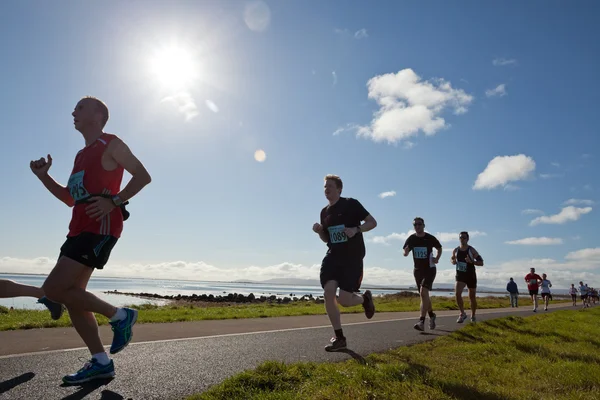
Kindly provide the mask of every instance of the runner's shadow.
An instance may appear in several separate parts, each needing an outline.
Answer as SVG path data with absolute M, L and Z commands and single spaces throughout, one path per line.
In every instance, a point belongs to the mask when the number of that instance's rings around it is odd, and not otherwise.
M 17 386 L 22 384 L 32 379 L 36 374 L 29 372 L 21 375 L 17 377 L 1 382 L 0 383 L 0 394 L 4 393 L 11 390 Z
M 69 387 L 78 386 L 81 388 L 76 392 L 71 394 L 63 398 L 62 400 L 82 400 L 102 386 L 104 386 L 111 382 L 115 378 L 108 378 L 104 379 L 99 379 L 95 381 L 83 383 L 84 384 L 76 385 L 62 384 L 61 387 Z M 103 390 L 102 393 L 101 400 L 122 400 L 123 396 L 109 390 Z
M 504 400 L 507 398 L 491 393 L 484 393 L 480 392 L 475 389 L 465 386 L 457 384 L 453 384 L 445 382 L 441 382 L 440 385 L 442 391 L 447 394 L 452 396 L 454 398 L 462 400 Z
M 348 349 L 343 349 L 345 350 L 340 350 L 337 352 L 348 354 L 358 362 L 361 364 L 366 365 L 366 361 L 363 357 L 352 350 Z

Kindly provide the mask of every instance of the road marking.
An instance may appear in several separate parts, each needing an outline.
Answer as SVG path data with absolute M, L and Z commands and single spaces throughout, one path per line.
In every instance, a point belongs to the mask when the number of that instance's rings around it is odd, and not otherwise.
M 208 339 L 220 338 L 236 336 L 255 335 L 269 333 L 275 333 L 306 330 L 311 329 L 320 329 L 327 328 L 331 329 L 331 325 L 322 325 L 318 326 L 314 326 L 295 328 L 289 328 L 260 331 L 234 333 L 192 337 L 156 340 L 130 343 L 129 346 L 156 343 L 162 343 Z M 67 352 L 83 350 L 87 350 L 87 347 L 77 347 L 79 348 L 61 349 L 33 352 L 0 356 L 0 359 L 7 359 L 11 358 L 50 354 Z M 347 323 L 343 324 L 343 327 L 358 325 L 373 324 L 411 320 L 415 320 L 415 317 L 406 317 L 404 318 L 388 319 L 384 320 Z M 477 310 L 479 315 L 502 313 L 508 312 L 507 308 L 493 310 Z M 447 314 L 439 315 L 438 313 L 437 318 L 457 317 L 455 314 Z M 532 310 L 524 308 L 520 310 L 511 310 L 514 312 L 532 312 Z M 568 306 L 563 306 L 557 305 L 551 309 L 563 308 Z M 104 346 L 107 348 L 110 346 Z

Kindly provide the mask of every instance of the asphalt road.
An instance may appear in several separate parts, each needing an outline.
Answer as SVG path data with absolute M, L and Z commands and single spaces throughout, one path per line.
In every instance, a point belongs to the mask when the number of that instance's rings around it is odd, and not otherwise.
M 370 353 L 384 351 L 397 347 L 433 339 L 459 329 L 465 325 L 456 323 L 457 313 L 453 311 L 437 312 L 437 329 L 431 331 L 419 332 L 413 329 L 416 313 L 380 313 L 370 322 L 362 315 L 342 315 L 350 353 L 326 353 L 323 348 L 333 334 L 326 316 L 306 317 L 290 317 L 256 320 L 236 320 L 227 323 L 236 325 L 236 332 L 219 334 L 219 330 L 211 329 L 212 335 L 131 343 L 128 348 L 113 357 L 117 374 L 114 379 L 77 386 L 63 386 L 61 376 L 77 371 L 90 354 L 83 348 L 0 356 L 0 399 L 104 399 L 179 399 L 200 392 L 234 374 L 254 367 L 267 360 L 276 360 L 288 363 L 300 361 L 341 361 L 354 357 L 358 359 Z M 513 315 L 528 316 L 534 313 L 528 308 L 521 307 L 517 309 L 484 310 L 478 311 L 478 321 Z M 6 346 L 9 340 L 15 340 L 15 331 L 2 336 L 0 331 L 0 341 Z M 202 321 L 203 326 L 217 326 L 225 321 Z M 567 305 L 553 305 L 550 311 L 573 308 Z M 140 325 L 140 329 L 153 330 L 150 325 Z M 190 330 L 187 336 L 194 336 L 195 330 Z M 43 329 L 34 334 L 43 334 Z

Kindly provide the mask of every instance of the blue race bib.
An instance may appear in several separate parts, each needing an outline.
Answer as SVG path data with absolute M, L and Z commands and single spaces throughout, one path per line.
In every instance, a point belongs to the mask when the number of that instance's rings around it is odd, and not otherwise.
M 84 172 L 83 170 L 70 176 L 67 186 L 71 196 L 76 201 L 83 199 L 90 196 L 83 184 Z
M 415 247 L 413 250 L 414 258 L 419 259 L 427 259 L 428 257 L 428 251 L 427 247 Z
M 456 266 L 456 270 L 459 272 L 466 272 L 467 270 L 467 263 L 465 262 L 458 261 Z
M 328 227 L 328 229 L 330 237 L 330 242 L 333 244 L 347 242 L 348 239 L 344 231 L 346 226 L 342 225 L 338 225 L 336 226 L 332 226 Z

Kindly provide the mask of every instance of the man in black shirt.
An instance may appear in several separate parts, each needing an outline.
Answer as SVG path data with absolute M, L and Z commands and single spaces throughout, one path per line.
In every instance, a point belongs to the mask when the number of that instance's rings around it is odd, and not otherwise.
M 456 266 L 456 273 L 455 296 L 460 313 L 456 323 L 463 323 L 467 316 L 464 310 L 464 303 L 462 298 L 462 294 L 466 285 L 468 290 L 471 306 L 471 322 L 475 322 L 476 318 L 475 314 L 477 309 L 476 292 L 477 283 L 476 266 L 484 266 L 483 259 L 476 249 L 468 244 L 469 238 L 468 232 L 464 231 L 459 234 L 460 246 L 454 249 L 451 258 L 451 263 Z
M 414 269 L 414 276 L 421 299 L 421 313 L 419 322 L 413 326 L 416 330 L 424 331 L 424 324 L 427 313 L 430 319 L 429 325 L 430 329 L 435 329 L 436 325 L 435 321 L 436 315 L 433 311 L 429 293 L 432 288 L 433 282 L 435 278 L 437 269 L 436 267 L 442 254 L 442 246 L 436 237 L 424 231 L 425 226 L 423 218 L 417 217 L 413 220 L 413 225 L 416 233 L 408 237 L 404 245 L 404 257 L 408 256 L 409 252 L 413 251 Z M 432 250 L 434 248 L 438 251 L 434 259 Z
M 362 304 L 366 315 L 370 320 L 375 312 L 371 291 L 367 290 L 363 295 L 358 294 L 363 276 L 363 261 L 366 251 L 362 233 L 369 231 L 376 227 L 377 223 L 357 199 L 341 197 L 343 185 L 340 177 L 328 174 L 325 178 L 324 192 L 329 204 L 320 211 L 320 223 L 313 224 L 313 231 L 318 234 L 322 241 L 327 243 L 328 250 L 322 262 L 320 277 L 321 284 L 324 290 L 325 307 L 336 336 L 331 339 L 331 344 L 325 347 L 325 351 L 338 351 L 346 349 L 346 339 L 343 334 L 340 313 L 337 303 L 345 307 L 350 307 Z M 336 299 L 336 294 L 339 286 L 339 298 Z M 361 220 L 366 222 L 361 226 Z

